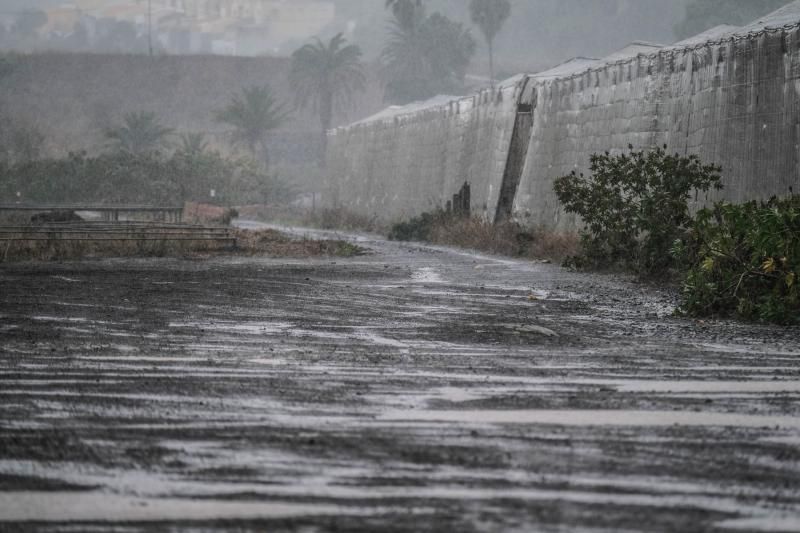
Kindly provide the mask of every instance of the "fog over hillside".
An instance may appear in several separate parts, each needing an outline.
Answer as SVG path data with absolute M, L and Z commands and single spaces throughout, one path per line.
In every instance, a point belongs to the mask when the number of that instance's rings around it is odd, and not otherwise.
M 683 20 L 689 0 L 672 0 L 668 2 L 661 0 L 512 0 L 512 15 L 498 37 L 496 44 L 500 74 L 534 70 L 577 56 L 601 57 L 635 40 L 642 40 L 667 44 L 677 39 L 673 28 Z M 343 19 L 350 17 L 357 23 L 352 35 L 365 49 L 368 57 L 378 56 L 387 32 L 387 15 L 382 1 L 368 0 L 335 0 L 339 16 Z M 471 28 L 467 0 L 428 0 L 429 11 L 438 10 Z M 482 49 L 476 56 L 475 64 L 487 61 Z M 480 33 L 473 27 L 473 34 L 481 45 Z
M 501 76 L 523 71 L 535 71 L 576 56 L 602 57 L 634 40 L 666 44 L 721 23 L 742 24 L 783 4 L 782 0 L 511 0 L 511 15 L 496 39 L 497 73 Z M 383 0 L 232 0 L 223 4 L 196 0 L 152 0 L 154 23 L 154 49 L 158 54 L 287 55 L 315 36 L 330 37 L 340 32 L 362 47 L 366 60 L 379 59 L 389 33 L 390 15 Z M 148 53 L 147 26 L 147 0 L 0 0 L 0 48 L 27 51 L 47 50 Z M 422 0 L 428 13 L 439 12 L 469 28 L 479 47 L 469 69 L 474 75 L 484 72 L 488 59 L 481 34 L 470 20 L 468 0 Z M 24 10 L 47 10 L 50 21 L 37 29 L 38 38 L 14 36 L 15 18 Z M 80 13 L 69 18 L 67 11 L 71 8 Z M 109 17 L 121 17 L 114 24 Z M 121 5 L 131 7 L 103 9 Z

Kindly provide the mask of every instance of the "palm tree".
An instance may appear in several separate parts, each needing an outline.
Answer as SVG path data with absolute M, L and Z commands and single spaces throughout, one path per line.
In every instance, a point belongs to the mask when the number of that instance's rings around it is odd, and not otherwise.
M 269 86 L 254 86 L 243 90 L 242 94 L 234 97 L 226 107 L 216 112 L 216 120 L 221 123 L 227 124 L 233 127 L 232 140 L 234 145 L 243 145 L 249 150 L 256 160 L 261 152 L 265 166 L 268 165 L 268 153 L 266 143 L 266 139 L 269 132 L 280 127 L 287 121 L 289 114 L 273 95 L 272 91 Z
M 418 7 L 422 5 L 422 0 L 386 0 L 386 7 L 392 9 L 403 8 L 400 6 L 409 5 L 415 5 Z
M 408 21 L 412 19 L 416 11 L 418 11 L 423 7 L 422 0 L 386 0 L 385 5 L 387 9 L 391 9 L 396 19 L 402 22 Z
M 386 89 L 386 99 L 399 104 L 429 98 L 437 94 L 454 94 L 462 91 L 465 74 L 475 48 L 475 43 L 470 33 L 459 24 L 438 13 L 428 16 L 423 5 L 418 6 L 411 0 L 404 0 L 408 10 L 395 9 L 390 24 L 390 34 L 381 56 L 384 63 L 387 78 Z
M 322 131 L 323 149 L 320 164 L 324 166 L 324 156 L 327 139 L 326 133 L 331 127 L 334 108 L 350 105 L 355 92 L 364 92 L 366 85 L 366 80 L 360 61 L 362 54 L 360 47 L 353 44 L 347 45 L 343 34 L 339 33 L 331 39 L 327 45 L 318 39 L 313 43 L 305 45 L 293 53 L 289 80 L 295 92 L 295 102 L 298 107 L 312 107 L 319 115 Z
M 189 156 L 196 156 L 204 154 L 208 148 L 208 144 L 205 138 L 205 134 L 201 132 L 189 132 L 181 135 L 181 142 L 178 151 L 181 154 Z
M 210 175 L 216 167 L 212 164 L 215 159 L 214 155 L 208 151 L 208 144 L 203 133 L 195 133 L 191 132 L 180 135 L 180 142 L 171 161 L 170 171 L 169 175 L 173 184 L 177 187 L 182 202 L 192 198 L 204 196 L 211 187 Z
M 472 22 L 478 26 L 482 33 L 486 41 L 488 46 L 490 66 L 490 75 L 492 86 L 494 86 L 495 77 L 494 70 L 494 51 L 493 46 L 495 38 L 510 15 L 511 9 L 511 5 L 509 0 L 471 0 L 470 5 L 470 11 Z
M 106 131 L 106 137 L 111 140 L 115 147 L 119 150 L 133 154 L 142 154 L 155 151 L 164 144 L 167 137 L 174 131 L 170 128 L 166 128 L 160 124 L 155 113 L 142 111 L 128 113 L 124 116 L 122 125 Z

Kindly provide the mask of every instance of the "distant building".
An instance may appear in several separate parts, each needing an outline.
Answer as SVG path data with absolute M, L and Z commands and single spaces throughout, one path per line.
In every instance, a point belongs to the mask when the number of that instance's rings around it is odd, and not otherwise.
M 153 39 L 158 47 L 168 53 L 210 53 L 224 55 L 254 55 L 276 53 L 299 44 L 318 34 L 335 20 L 336 10 L 332 0 L 153 0 L 149 6 L 147 0 L 73 0 L 60 6 L 44 10 L 49 21 L 38 31 L 43 38 L 64 37 L 76 32 L 79 26 L 93 38 L 95 33 L 92 29 L 114 21 L 132 25 L 140 37 L 148 33 L 148 23 L 152 20 Z
M 218 48 L 223 46 L 222 41 L 228 42 L 228 50 L 218 49 L 216 53 L 235 53 L 239 55 L 252 55 L 267 52 L 275 52 L 288 43 L 305 40 L 316 35 L 335 20 L 335 7 L 332 1 L 327 0 L 153 0 L 165 7 L 184 14 L 193 30 L 214 36 Z

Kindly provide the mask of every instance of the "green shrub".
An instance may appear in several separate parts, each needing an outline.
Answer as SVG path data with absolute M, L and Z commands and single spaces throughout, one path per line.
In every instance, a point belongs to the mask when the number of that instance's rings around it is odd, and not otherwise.
M 688 204 L 694 190 L 707 191 L 712 187 L 720 189 L 720 166 L 702 164 L 696 156 L 669 155 L 663 148 L 635 152 L 631 146 L 630 153 L 618 155 L 596 154 L 591 157 L 591 176 L 575 173 L 555 179 L 555 192 L 568 213 L 578 214 L 586 226 L 581 233 L 582 254 L 570 260 L 574 265 L 598 268 L 620 267 L 648 275 L 659 274 L 674 266 L 670 250 L 675 240 L 685 236 L 692 223 Z
M 19 201 L 34 203 L 116 203 L 181 204 L 185 201 L 212 201 L 223 204 L 280 202 L 290 200 L 296 195 L 292 188 L 248 159 L 227 158 L 214 151 L 201 151 L 194 153 L 178 151 L 170 155 L 153 152 L 137 154 L 120 151 L 91 156 L 83 153 L 71 153 L 68 157 L 39 159 L 15 163 L 0 162 L 0 202 Z M 209 192 L 213 189 L 215 193 L 213 199 Z
M 691 234 L 687 240 L 676 244 L 674 253 L 690 266 L 684 285 L 682 311 L 693 316 L 737 316 L 744 319 L 780 323 L 800 323 L 800 215 L 800 194 L 788 198 L 734 205 L 722 203 L 698 213 Z
M 405 222 L 401 222 L 393 225 L 390 230 L 388 236 L 389 240 L 402 241 L 415 241 L 428 242 L 432 240 L 432 232 L 434 228 L 446 219 L 454 216 L 441 209 L 431 212 L 426 212 Z

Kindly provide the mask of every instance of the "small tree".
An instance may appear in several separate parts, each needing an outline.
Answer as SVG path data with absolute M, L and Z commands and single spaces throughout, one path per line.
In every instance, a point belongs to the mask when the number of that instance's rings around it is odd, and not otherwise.
M 113 146 L 118 150 L 132 154 L 139 154 L 152 153 L 165 146 L 168 137 L 172 134 L 173 130 L 164 126 L 159 122 L 155 113 L 142 111 L 128 113 L 124 116 L 122 125 L 106 131 L 106 137 L 111 141 Z
M 260 159 L 268 167 L 269 158 L 266 140 L 269 132 L 280 127 L 288 120 L 289 114 L 273 95 L 271 88 L 267 86 L 256 86 L 244 89 L 241 95 L 235 96 L 227 106 L 216 113 L 216 120 L 221 123 L 227 124 L 233 127 L 232 136 L 232 144 L 244 146 L 250 151 L 254 159 Z
M 624 266 L 643 274 L 656 274 L 672 266 L 673 260 L 670 250 L 677 239 L 684 238 L 692 222 L 689 210 L 689 201 L 694 190 L 707 191 L 711 188 L 720 189 L 721 168 L 714 165 L 703 165 L 695 155 L 686 157 L 667 154 L 666 147 L 637 152 L 630 146 L 630 154 L 596 154 L 591 157 L 591 176 L 575 173 L 555 179 L 555 192 L 567 211 L 579 215 L 585 225 L 582 235 L 583 255 L 577 259 L 577 263 L 598 267 Z
M 495 78 L 494 67 L 494 40 L 511 14 L 511 5 L 509 0 L 471 0 L 470 5 L 471 20 L 481 31 L 486 41 L 488 47 L 490 67 L 490 78 L 493 87 Z

